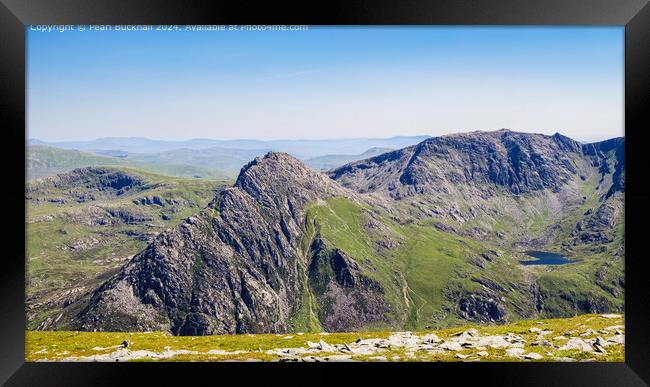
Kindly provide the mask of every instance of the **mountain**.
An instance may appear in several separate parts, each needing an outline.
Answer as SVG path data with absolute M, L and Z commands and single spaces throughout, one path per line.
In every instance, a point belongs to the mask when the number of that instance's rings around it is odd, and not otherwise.
M 182 148 L 199 149 L 211 147 L 219 145 L 221 141 L 205 139 L 196 139 L 184 141 L 173 141 L 155 140 L 142 137 L 106 137 L 93 140 L 83 141 L 44 141 L 37 139 L 29 139 L 28 145 L 44 145 L 60 149 L 79 150 L 90 152 L 107 151 L 115 152 L 140 153 L 153 153 Z
M 234 186 L 221 192 L 204 210 L 159 236 L 110 279 L 64 309 L 56 329 L 131 331 L 161 330 L 180 335 L 200 335 L 220 333 L 416 329 L 457 325 L 469 321 L 485 323 L 623 310 L 623 253 L 624 139 L 584 145 L 558 134 L 551 136 L 502 131 L 476 132 L 431 138 L 414 145 L 340 167 L 325 175 L 314 171 L 291 156 L 273 151 L 243 167 Z M 559 266 L 522 266 L 529 249 L 558 252 L 570 257 L 573 263 Z
M 307 204 L 335 196 L 355 196 L 323 175 L 312 171 L 290 156 L 278 153 L 269 153 L 263 158 L 257 158 L 242 169 L 234 187 L 225 190 L 203 211 L 157 239 L 124 267 L 123 271 L 101 287 L 81 313 L 80 328 L 110 330 L 115 328 L 137 330 L 147 329 L 170 330 L 178 334 L 209 334 L 218 332 L 273 331 L 287 330 L 289 317 L 301 304 L 307 270 L 304 254 L 305 242 L 302 231 Z
M 415 144 L 429 137 L 427 136 L 398 136 L 389 138 L 363 138 L 320 140 L 249 140 L 245 139 L 227 140 L 195 139 L 183 141 L 164 141 L 137 137 L 127 138 L 112 137 L 86 141 L 75 141 L 47 142 L 36 139 L 29 139 L 29 145 L 45 145 L 56 148 L 80 150 L 94 153 L 101 152 L 110 152 L 110 154 L 157 153 L 182 149 L 189 149 L 194 150 L 211 148 L 232 149 L 249 151 L 270 150 L 289 153 L 298 158 L 312 158 L 332 154 L 359 154 L 371 148 L 376 147 L 396 149 Z
M 26 148 L 27 168 L 27 179 L 32 180 L 72 171 L 76 168 L 95 166 L 124 166 L 174 177 L 185 177 L 219 179 L 233 178 L 235 174 L 226 170 L 208 166 L 192 165 L 176 163 L 170 158 L 167 163 L 159 160 L 135 159 L 127 159 L 124 154 L 106 151 L 104 156 L 77 150 L 61 149 L 43 145 L 31 145 Z M 120 155 L 120 157 L 110 157 L 113 155 Z
M 129 153 L 118 151 L 97 151 L 96 153 L 119 157 L 127 162 L 133 161 L 150 165 L 156 165 L 159 169 L 163 166 L 185 166 L 200 169 L 214 169 L 235 175 L 250 160 L 268 153 L 271 149 L 246 149 L 215 147 L 199 149 L 182 148 L 156 153 Z M 358 155 L 333 154 L 305 160 L 305 164 L 317 170 L 332 169 L 350 162 L 371 157 L 392 150 L 388 148 L 372 148 Z
M 304 161 L 305 164 L 316 170 L 328 170 L 356 161 L 373 157 L 393 150 L 390 148 L 381 148 L 375 147 L 369 149 L 362 153 L 354 155 L 342 154 L 334 154 L 311 158 Z
M 475 233 L 502 225 L 500 239 L 511 235 L 518 243 L 526 235 L 540 234 L 527 227 L 526 222 L 536 222 L 537 228 L 551 227 L 545 230 L 543 241 L 548 242 L 552 234 L 559 238 L 566 236 L 555 222 L 567 218 L 588 216 L 579 212 L 592 210 L 588 215 L 609 212 L 614 219 L 622 215 L 622 194 L 624 190 L 624 139 L 620 138 L 584 145 L 559 134 L 548 136 L 500 130 L 495 132 L 476 132 L 432 138 L 414 146 L 343 166 L 331 172 L 330 176 L 344 186 L 362 193 L 371 192 L 400 202 L 402 206 L 409 205 L 409 213 L 418 217 L 434 216 L 441 220 L 454 221 L 456 227 L 472 226 Z M 611 220 L 606 223 L 622 224 Z
M 197 149 L 181 148 L 158 153 L 144 153 L 140 154 L 132 153 L 125 156 L 124 159 L 158 165 L 184 165 L 201 168 L 207 168 L 224 171 L 231 173 L 236 176 L 237 172 L 248 162 L 258 156 L 262 156 L 270 150 L 268 149 L 236 149 L 216 147 L 209 147 L 211 148 Z

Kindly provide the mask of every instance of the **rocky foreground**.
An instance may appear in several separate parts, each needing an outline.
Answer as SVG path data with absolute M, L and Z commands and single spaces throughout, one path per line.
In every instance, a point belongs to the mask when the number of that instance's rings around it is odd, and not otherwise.
M 534 320 L 499 326 L 478 326 L 419 332 L 320 333 L 224 335 L 193 337 L 175 337 L 158 332 L 140 333 L 68 332 L 27 332 L 27 361 L 83 361 L 87 362 L 154 361 L 279 361 L 283 362 L 360 361 L 624 361 L 625 330 L 623 316 L 618 314 L 586 315 L 566 319 Z

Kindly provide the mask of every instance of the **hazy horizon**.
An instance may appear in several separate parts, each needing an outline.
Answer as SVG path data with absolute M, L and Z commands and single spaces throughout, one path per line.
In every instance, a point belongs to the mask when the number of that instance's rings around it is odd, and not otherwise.
M 550 134 L 558 132 L 579 141 L 590 142 L 623 136 L 623 79 L 624 28 L 618 27 L 314 27 L 301 31 L 82 31 L 48 32 L 32 31 L 27 26 L 27 137 L 47 141 L 85 141 L 105 137 L 141 137 L 171 141 L 190 139 L 321 140 L 425 135 L 434 136 L 478 130 L 490 131 L 505 127 L 522 132 Z
M 268 138 L 264 139 L 256 138 L 236 138 L 185 137 L 175 138 L 165 138 L 133 135 L 131 136 L 103 136 L 74 139 L 58 140 L 60 139 L 45 139 L 37 137 L 27 137 L 26 141 L 41 141 L 47 143 L 91 142 L 101 140 L 122 139 L 139 140 L 137 139 L 165 142 L 213 141 L 225 142 L 238 141 L 280 142 L 281 141 L 333 141 L 340 140 L 344 141 L 357 140 L 381 140 L 404 137 L 406 138 L 425 137 L 434 137 L 475 132 L 492 132 L 504 129 L 514 132 L 534 134 L 540 134 L 549 136 L 558 133 L 567 136 L 564 132 L 550 132 L 546 133 L 534 132 L 529 132 L 512 129 L 500 128 L 501 129 L 483 130 L 471 130 L 445 133 L 437 135 L 429 134 L 397 135 L 378 137 L 352 137 L 296 138 Z M 574 140 L 584 143 L 603 141 L 613 138 L 621 137 L 625 137 L 624 133 L 620 133 L 622 134 L 609 137 L 603 137 L 597 136 L 590 138 L 576 138 L 568 136 Z

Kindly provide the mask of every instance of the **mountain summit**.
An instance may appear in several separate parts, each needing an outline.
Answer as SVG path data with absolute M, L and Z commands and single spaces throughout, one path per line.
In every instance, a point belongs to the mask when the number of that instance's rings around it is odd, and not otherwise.
M 336 196 L 355 198 L 355 194 L 340 186 L 324 175 L 313 171 L 288 154 L 271 152 L 262 158 L 258 157 L 242 169 L 234 186 L 223 191 L 204 211 L 177 227 L 162 234 L 146 249 L 125 266 L 121 272 L 96 291 L 89 303 L 82 311 L 78 322 L 81 329 L 119 330 L 165 330 L 184 335 L 210 334 L 222 332 L 265 332 L 286 331 L 288 319 L 297 309 L 302 299 L 308 262 L 302 249 L 306 204 Z
M 577 171 L 577 158 L 582 156 L 581 144 L 559 134 L 550 136 L 512 132 L 504 129 L 493 132 L 475 132 L 430 138 L 416 145 L 341 167 L 333 171 L 330 176 L 345 185 L 364 191 L 381 190 L 394 197 L 447 189 L 451 185 L 481 185 L 491 184 L 505 188 L 515 195 L 545 188 L 557 190 L 566 183 Z

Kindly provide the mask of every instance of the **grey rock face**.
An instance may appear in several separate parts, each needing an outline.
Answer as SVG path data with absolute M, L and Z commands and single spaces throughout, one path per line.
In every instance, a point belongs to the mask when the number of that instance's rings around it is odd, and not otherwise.
M 318 317 L 327 331 L 341 331 L 358 329 L 370 323 L 388 323 L 387 314 L 390 310 L 384 297 L 384 289 L 379 283 L 362 274 L 356 262 L 339 249 L 328 250 L 324 243 L 317 239 L 311 246 L 313 259 L 309 269 L 309 284 L 319 298 L 321 306 Z
M 607 194 L 607 198 L 617 192 L 624 192 L 625 188 L 625 140 L 622 138 L 615 138 L 601 142 L 583 145 L 582 150 L 584 154 L 592 157 L 594 165 L 598 165 L 602 174 L 613 172 L 612 177 L 612 185 Z M 613 154 L 615 157 L 608 157 Z
M 488 294 L 478 294 L 473 294 L 466 298 L 461 299 L 459 303 L 459 315 L 465 319 L 470 321 L 485 322 L 505 322 L 506 313 L 505 309 L 498 300 L 492 297 Z
M 582 155 L 581 144 L 558 134 L 552 136 L 534 135 L 501 130 L 494 132 L 476 132 L 430 138 L 420 144 L 347 165 L 332 171 L 330 176 L 344 185 L 362 191 L 381 191 L 394 198 L 436 191 L 444 191 L 450 185 L 467 184 L 471 185 L 486 184 L 505 187 L 514 194 L 518 194 L 546 188 L 557 190 L 575 174 L 577 169 L 575 158 Z
M 150 246 L 139 254 L 119 273 L 95 292 L 87 306 L 79 313 L 75 321 L 81 330 L 134 330 L 161 329 L 184 335 L 202 335 L 219 333 L 287 331 L 288 317 L 300 307 L 310 258 L 302 250 L 300 243 L 304 233 L 305 209 L 307 203 L 334 196 L 346 196 L 354 199 L 355 195 L 321 174 L 311 171 L 289 155 L 269 152 L 264 158 L 257 158 L 242 169 L 234 187 L 225 190 L 199 215 L 188 219 L 185 223 L 158 236 Z M 356 275 L 353 262 L 339 254 L 332 255 L 332 267 L 336 274 L 332 281 L 334 288 L 354 286 L 364 279 Z

